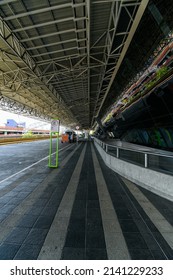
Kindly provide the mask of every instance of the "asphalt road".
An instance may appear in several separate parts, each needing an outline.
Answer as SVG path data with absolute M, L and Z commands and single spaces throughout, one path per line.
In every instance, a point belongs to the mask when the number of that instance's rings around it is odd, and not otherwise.
M 29 170 L 29 168 L 36 167 L 40 166 L 40 169 L 44 164 L 44 166 L 48 165 L 48 161 L 49 149 L 50 140 L 41 140 L 39 141 L 27 142 L 23 143 L 13 144 L 0 146 L 0 185 L 5 182 L 9 182 L 13 176 L 13 175 L 17 176 L 17 173 L 21 173 L 25 169 Z M 59 141 L 59 152 L 62 149 L 69 147 L 69 143 L 61 143 L 61 141 Z M 54 154 L 55 150 L 55 143 L 56 145 L 55 139 L 53 139 L 52 151 Z M 52 156 L 52 159 L 54 159 L 54 156 Z

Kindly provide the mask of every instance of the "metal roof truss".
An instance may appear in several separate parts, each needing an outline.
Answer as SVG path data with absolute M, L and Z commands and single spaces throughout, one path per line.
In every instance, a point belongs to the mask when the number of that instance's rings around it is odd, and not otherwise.
M 78 125 L 82 128 L 88 128 L 94 125 L 95 117 L 101 112 L 103 105 L 133 36 L 148 2 L 144 0 L 58 0 L 34 0 L 28 1 L 20 0 L 5 0 L 0 2 L 1 10 L 0 17 L 0 106 L 7 110 L 12 108 L 14 103 L 14 111 L 27 115 L 34 115 L 39 118 L 49 120 L 56 117 L 60 118 L 64 124 Z

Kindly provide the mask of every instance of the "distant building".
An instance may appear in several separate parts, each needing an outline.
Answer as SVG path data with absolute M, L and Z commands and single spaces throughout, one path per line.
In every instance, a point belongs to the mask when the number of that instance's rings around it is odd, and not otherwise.
M 11 119 L 7 119 L 6 127 L 17 127 L 15 128 L 19 127 L 24 128 L 26 127 L 26 123 L 24 122 L 17 123 L 15 120 Z
M 20 122 L 19 124 L 18 122 L 18 127 L 26 128 L 24 127 L 26 127 L 26 123 L 24 122 Z

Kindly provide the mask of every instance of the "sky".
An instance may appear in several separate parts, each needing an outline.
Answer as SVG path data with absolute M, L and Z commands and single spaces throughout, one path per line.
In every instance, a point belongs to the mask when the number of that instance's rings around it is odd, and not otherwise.
M 0 110 L 0 126 L 2 126 L 7 123 L 7 119 L 12 119 L 16 121 L 17 123 L 20 122 L 26 122 L 26 127 L 29 128 L 33 128 L 48 129 L 49 131 L 50 127 L 50 123 L 48 123 L 27 117 L 20 115 L 12 113 L 11 113 L 7 111 Z
M 51 126 L 51 124 L 43 121 L 39 121 L 39 120 L 27 117 L 17 114 L 12 113 L 7 111 L 4 111 L 0 109 L 0 126 L 4 126 L 7 122 L 7 119 L 12 119 L 18 123 L 26 122 L 26 128 L 29 129 L 35 128 L 36 129 L 50 130 Z M 60 133 L 63 133 L 67 128 L 61 125 L 60 126 Z

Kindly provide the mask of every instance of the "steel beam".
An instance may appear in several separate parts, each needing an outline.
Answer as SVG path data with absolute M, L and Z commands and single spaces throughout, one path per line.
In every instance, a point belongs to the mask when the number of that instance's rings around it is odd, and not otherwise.
M 84 17 L 82 17 L 74 19 L 74 17 L 67 17 L 69 18 L 65 18 L 51 21 L 39 23 L 40 24 L 33 24 L 29 26 L 24 27 L 15 29 L 12 30 L 13 33 L 21 32 L 35 28 L 43 27 L 56 24 L 63 23 L 71 21 L 73 22 L 74 21 L 79 21 L 86 20 L 86 18 Z
M 39 9 L 26 12 L 17 14 L 12 16 L 4 17 L 4 20 L 7 21 L 20 18 L 33 15 L 43 13 L 50 11 L 52 11 L 56 10 L 69 8 L 73 7 L 77 8 L 85 6 L 85 3 L 79 3 L 75 4 L 69 3 L 65 3 L 67 4 L 61 4 L 53 6 L 45 7 L 46 8 L 41 8 Z M 5 0 L 1 2 L 7 2 L 18 1 L 16 0 L 7 0 L 5 1 Z
M 133 23 L 129 32 L 129 34 L 124 44 L 122 51 L 115 68 L 112 74 L 112 76 L 110 80 L 109 84 L 105 93 L 101 100 L 100 105 L 99 105 L 97 110 L 95 110 L 96 116 L 98 116 L 108 94 L 112 84 L 114 80 L 120 66 L 128 48 L 130 43 L 137 28 L 143 14 L 148 4 L 149 0 L 142 0 L 135 16 Z M 94 121 L 94 119 L 93 118 L 92 125 Z

